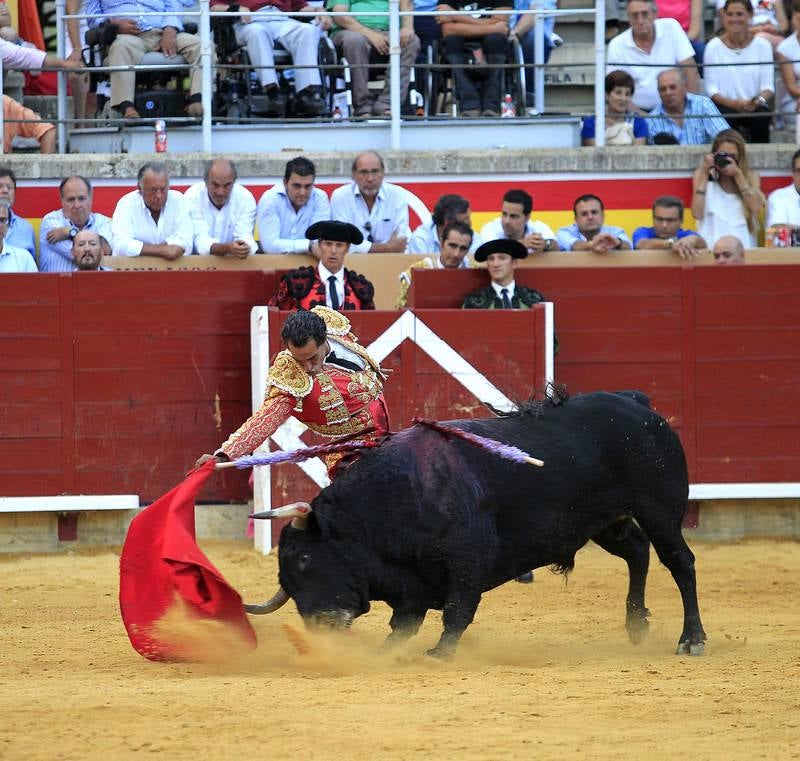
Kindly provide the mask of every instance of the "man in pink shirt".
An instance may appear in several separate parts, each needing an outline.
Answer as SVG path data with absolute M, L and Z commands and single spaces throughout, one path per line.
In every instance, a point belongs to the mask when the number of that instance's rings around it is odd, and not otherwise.
M 38 69 L 48 67 L 57 67 L 70 69 L 83 67 L 83 63 L 79 61 L 72 61 L 59 58 L 53 55 L 37 49 L 17 45 L 0 38 L 0 54 L 5 68 L 16 69 Z

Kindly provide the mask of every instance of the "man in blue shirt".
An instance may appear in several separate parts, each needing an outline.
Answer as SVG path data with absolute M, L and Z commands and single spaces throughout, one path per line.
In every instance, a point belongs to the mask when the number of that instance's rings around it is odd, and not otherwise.
M 34 229 L 28 221 L 14 212 L 13 208 L 9 208 L 9 222 L 4 237 L 6 244 L 21 249 L 27 250 L 35 261 L 36 253 Z M 17 183 L 15 173 L 8 167 L 0 167 L 0 198 L 8 201 L 10 207 L 14 206 Z
M 106 65 L 124 67 L 139 63 L 147 52 L 159 51 L 169 58 L 182 55 L 191 66 L 190 75 L 190 96 L 186 114 L 195 117 L 202 116 L 201 94 L 202 72 L 200 65 L 201 45 L 200 36 L 184 33 L 181 18 L 185 5 L 179 0 L 86 0 L 84 12 L 92 17 L 110 13 L 110 17 L 90 19 L 90 24 L 95 25 L 109 22 L 117 27 L 117 35 L 110 47 Z M 134 104 L 135 74 L 134 70 L 121 70 L 110 73 L 111 87 L 111 106 L 125 118 L 140 118 Z M 140 15 L 145 12 L 161 15 Z
M 660 102 L 652 111 L 647 121 L 650 134 L 650 143 L 666 143 L 686 145 L 711 144 L 719 131 L 730 128 L 728 124 L 709 97 L 688 92 L 684 73 L 677 69 L 668 69 L 659 74 L 657 80 Z
M 575 223 L 559 230 L 556 236 L 560 249 L 566 251 L 590 251 L 600 254 L 604 254 L 614 250 L 630 250 L 632 246 L 626 232 L 620 227 L 604 225 L 604 204 L 598 196 L 591 194 L 586 194 L 577 198 L 573 205 Z
M 633 244 L 636 249 L 661 250 L 669 250 L 683 259 L 692 259 L 696 257 L 699 251 L 708 247 L 706 241 L 694 231 L 683 229 L 681 225 L 684 217 L 684 207 L 682 202 L 679 198 L 672 196 L 662 196 L 655 199 L 652 206 L 653 222 L 653 227 L 640 227 L 635 230 L 633 236 Z

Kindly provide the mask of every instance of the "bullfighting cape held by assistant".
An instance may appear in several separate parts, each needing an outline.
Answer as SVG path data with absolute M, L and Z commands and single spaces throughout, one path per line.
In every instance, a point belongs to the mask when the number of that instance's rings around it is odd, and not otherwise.
M 194 511 L 196 497 L 205 482 L 214 471 L 215 462 L 209 461 L 189 474 L 183 482 L 143 510 L 130 524 L 121 555 L 119 600 L 121 616 L 132 645 L 143 657 L 158 661 L 207 659 L 199 647 L 197 638 L 192 642 L 173 631 L 168 635 L 161 623 L 177 609 L 183 618 L 200 626 L 214 623 L 213 639 L 219 641 L 221 635 L 232 650 L 247 651 L 256 648 L 256 635 L 249 622 L 241 598 L 204 554 L 196 543 Z

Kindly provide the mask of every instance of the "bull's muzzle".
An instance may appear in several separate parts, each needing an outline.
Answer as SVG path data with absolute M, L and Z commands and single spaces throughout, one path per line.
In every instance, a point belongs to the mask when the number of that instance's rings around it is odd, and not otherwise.
M 314 629 L 336 630 L 350 628 L 354 619 L 354 615 L 351 611 L 341 610 L 330 610 L 328 611 L 322 611 L 309 615 L 303 617 L 306 624 L 309 628 Z

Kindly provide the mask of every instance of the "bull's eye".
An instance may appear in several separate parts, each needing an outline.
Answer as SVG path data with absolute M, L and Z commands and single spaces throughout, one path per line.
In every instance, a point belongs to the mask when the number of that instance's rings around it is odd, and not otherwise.
M 308 553 L 303 553 L 300 557 L 298 563 L 298 567 L 300 571 L 305 571 L 309 568 L 311 558 Z

